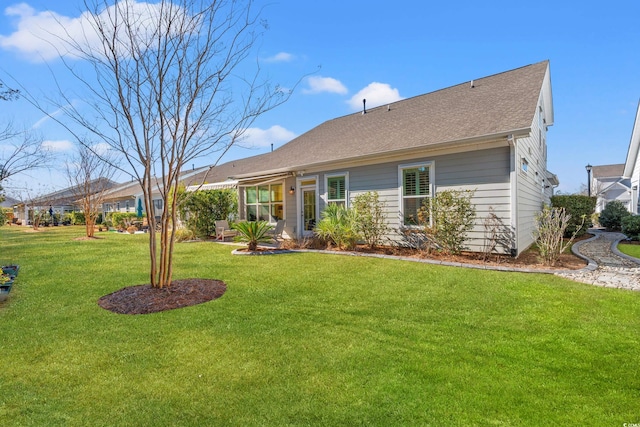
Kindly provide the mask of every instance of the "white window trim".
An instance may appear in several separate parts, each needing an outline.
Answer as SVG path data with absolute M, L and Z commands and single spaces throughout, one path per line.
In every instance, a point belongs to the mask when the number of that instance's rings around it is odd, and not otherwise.
M 415 228 L 420 226 L 404 224 L 404 215 L 403 174 L 404 169 L 412 169 L 420 167 L 429 167 L 429 195 L 426 197 L 431 198 L 435 193 L 435 184 L 434 186 L 435 178 L 435 161 L 423 161 L 425 162 L 420 162 L 408 164 L 402 164 L 398 165 L 398 185 L 399 209 L 400 215 L 399 219 L 401 227 Z
M 256 188 L 262 185 L 248 185 L 243 187 L 243 198 L 242 217 L 246 220 L 248 220 L 247 215 L 247 206 L 252 205 L 257 207 L 265 204 L 258 202 L 249 204 L 247 201 L 247 188 Z M 287 220 L 286 219 L 286 195 L 288 190 L 285 185 L 285 181 L 284 180 L 280 181 L 276 181 L 263 184 L 269 186 L 269 189 L 273 185 L 282 185 L 282 197 L 283 199 L 281 203 L 283 206 L 283 219 Z M 271 213 L 271 207 L 275 202 L 270 201 L 266 204 L 269 206 L 269 224 L 276 224 L 276 221 L 271 221 L 272 216 Z M 259 200 L 259 196 L 258 191 L 256 195 L 257 199 L 255 200 Z M 259 209 L 256 210 L 257 214 L 259 215 Z M 271 190 L 269 190 L 269 194 L 271 194 Z
M 302 222 L 302 213 L 303 207 L 302 194 L 302 190 L 306 188 L 314 188 L 316 195 L 316 211 L 315 213 L 317 222 L 320 218 L 319 201 L 318 199 L 319 195 L 319 179 L 318 175 L 312 175 L 308 176 L 296 177 L 296 219 L 297 235 L 300 237 L 304 236 L 305 232 Z M 315 180 L 315 185 L 302 185 L 302 182 Z
M 338 173 L 325 174 L 324 179 L 324 193 L 323 197 L 326 205 L 328 205 L 330 202 L 343 201 L 343 199 L 335 199 L 329 200 L 328 185 L 328 181 L 330 178 L 341 177 L 345 177 L 345 200 L 344 198 L 345 207 L 349 207 L 349 172 L 342 172 Z

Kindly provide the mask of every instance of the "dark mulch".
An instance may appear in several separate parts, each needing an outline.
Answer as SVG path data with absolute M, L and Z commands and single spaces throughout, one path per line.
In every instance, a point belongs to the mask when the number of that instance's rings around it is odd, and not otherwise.
M 148 314 L 204 303 L 221 297 L 226 292 L 226 284 L 219 280 L 190 278 L 192 279 L 173 280 L 170 287 L 161 289 L 153 288 L 150 284 L 127 287 L 102 297 L 98 301 L 98 305 L 107 310 L 121 314 Z

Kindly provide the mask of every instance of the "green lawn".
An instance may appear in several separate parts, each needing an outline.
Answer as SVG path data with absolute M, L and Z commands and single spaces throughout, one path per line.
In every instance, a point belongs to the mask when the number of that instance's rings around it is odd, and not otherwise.
M 623 253 L 633 257 L 638 258 L 640 259 L 640 245 L 632 245 L 622 243 L 618 245 L 618 249 Z
M 84 232 L 79 228 L 58 228 L 35 234 L 5 227 L 0 228 L 0 263 L 20 263 L 21 270 L 8 303 L 0 305 L 0 425 L 7 426 L 138 426 L 157 425 L 214 426 L 490 425 L 547 426 L 570 425 L 620 425 L 640 422 L 640 293 L 579 284 L 553 276 L 473 270 L 380 259 L 305 253 L 257 257 L 232 256 L 230 247 L 208 242 L 176 245 L 175 278 L 201 277 L 225 280 L 229 288 L 223 298 L 196 306 L 150 315 L 118 315 L 99 308 L 97 298 L 126 286 L 147 283 L 146 235 L 99 234 L 106 238 L 89 242 L 72 240 Z

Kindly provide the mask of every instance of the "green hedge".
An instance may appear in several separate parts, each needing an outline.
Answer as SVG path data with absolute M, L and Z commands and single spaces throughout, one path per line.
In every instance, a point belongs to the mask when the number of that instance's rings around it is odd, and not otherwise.
M 113 212 L 109 214 L 112 225 L 118 229 L 125 229 L 129 226 L 131 221 L 137 219 L 137 214 L 134 212 Z
M 192 192 L 185 192 L 181 190 L 179 196 L 179 212 L 187 228 L 194 232 L 197 237 L 204 238 L 215 235 L 215 220 L 233 220 L 237 214 L 238 208 L 237 194 L 235 190 L 224 189 L 222 190 L 203 190 Z
M 623 218 L 621 222 L 622 228 L 622 232 L 629 238 L 633 240 L 640 240 L 640 215 L 630 215 Z
M 557 208 L 564 208 L 567 213 L 571 216 L 569 223 L 565 231 L 565 237 L 570 237 L 575 233 L 577 237 L 585 234 L 588 228 L 593 225 L 591 217 L 595 210 L 596 198 L 582 195 L 556 195 L 551 198 L 551 206 Z M 581 228 L 583 217 L 585 218 L 584 223 Z

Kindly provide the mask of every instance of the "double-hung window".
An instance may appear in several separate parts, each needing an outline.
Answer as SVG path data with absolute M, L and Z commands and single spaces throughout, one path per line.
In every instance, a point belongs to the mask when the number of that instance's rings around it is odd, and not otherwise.
M 422 207 L 432 195 L 432 175 L 433 167 L 431 163 L 425 163 L 417 165 L 400 166 L 399 171 L 399 178 L 401 181 L 401 205 L 404 225 L 409 226 L 419 224 L 419 214 Z
M 283 191 L 283 184 L 278 184 L 262 185 L 245 188 L 245 207 L 246 219 L 249 221 L 266 221 L 273 223 L 284 218 Z
M 343 206 L 347 206 L 347 196 L 348 174 L 341 174 L 339 175 L 326 175 L 327 200 L 327 204 L 338 204 Z

